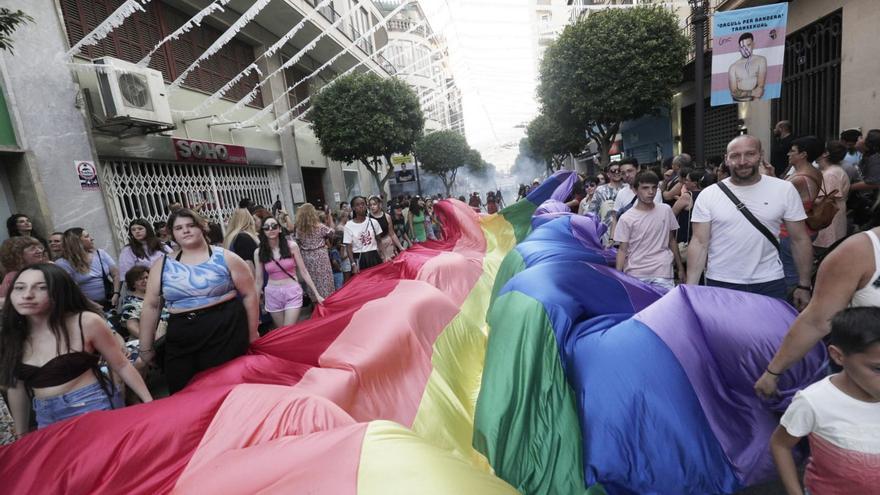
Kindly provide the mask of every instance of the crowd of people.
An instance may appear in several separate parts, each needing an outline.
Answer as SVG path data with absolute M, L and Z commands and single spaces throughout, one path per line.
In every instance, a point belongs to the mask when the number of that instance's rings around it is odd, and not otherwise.
M 812 453 L 805 481 L 809 493 L 825 493 L 829 487 L 848 487 L 832 493 L 872 493 L 875 467 L 870 459 L 880 451 L 880 382 L 875 371 L 880 368 L 880 219 L 877 192 L 880 187 L 880 130 L 845 130 L 839 139 L 824 141 L 812 136 L 794 136 L 790 123 L 783 121 L 774 128 L 775 139 L 768 157 L 759 139 L 748 135 L 738 136 L 729 143 L 724 157 L 711 158 L 699 165 L 686 153 L 670 158 L 658 167 L 644 167 L 632 158 L 612 162 L 598 176 L 581 176 L 570 203 L 573 212 L 595 215 L 609 228 L 603 242 L 617 249 L 616 268 L 646 283 L 668 289 L 679 283 L 707 285 L 765 295 L 790 302 L 801 312 L 755 386 L 755 392 L 766 399 L 775 396 L 780 377 L 819 343 L 828 344 L 835 373 L 797 394 L 772 439 L 772 452 L 788 494 L 803 494 L 792 450 L 803 437 L 809 436 Z M 859 460 L 842 467 L 842 457 Z
M 117 408 L 181 390 L 197 373 L 243 355 L 252 341 L 271 329 L 291 325 L 309 314 L 302 309 L 321 303 L 358 272 L 391 260 L 413 244 L 444 238 L 442 219 L 434 211 L 434 198 L 399 198 L 387 205 L 381 196 L 356 196 L 333 212 L 326 206 L 320 211 L 308 202 L 299 206 L 294 216 L 279 207 L 270 211 L 245 198 L 231 214 L 224 229 L 202 217 L 197 206 L 192 209 L 171 203 L 167 223 L 133 219 L 128 228 L 128 241 L 116 258 L 98 246 L 87 230 L 77 226 L 42 238 L 25 214 L 12 215 L 7 222 L 9 238 L 0 245 L 0 259 L 4 272 L 0 289 L 4 324 L 0 339 L 0 437 L 0 444 L 7 443 L 32 430 L 90 411 Z
M 4 276 L 0 285 L 3 309 L 0 337 L 0 382 L 9 402 L 0 401 L 0 417 L 7 416 L 4 441 L 78 414 L 152 400 L 155 394 L 179 392 L 197 373 L 240 356 L 261 333 L 292 324 L 308 314 L 302 309 L 322 302 L 358 273 L 388 261 L 415 244 L 444 238 L 443 220 L 434 210 L 435 198 L 356 196 L 335 209 L 302 204 L 292 216 L 282 208 L 265 209 L 244 198 L 223 229 L 210 225 L 196 210 L 170 204 L 168 222 L 152 224 L 140 218 L 129 223 L 128 240 L 117 260 L 98 247 L 88 231 L 78 226 L 42 238 L 26 215 L 15 214 L 6 221 L 9 237 L 0 247 Z M 594 215 L 608 227 L 602 242 L 616 249 L 616 269 L 664 290 L 681 283 L 720 287 L 787 300 L 801 312 L 754 388 L 762 398 L 776 395 L 780 377 L 816 345 L 827 340 L 837 372 L 798 394 L 772 438 L 773 454 L 789 494 L 802 493 L 791 450 L 803 436 L 810 436 L 814 457 L 806 481 L 812 493 L 831 482 L 847 482 L 859 493 L 859 480 L 841 481 L 833 460 L 844 452 L 880 453 L 880 382 L 876 376 L 880 365 L 880 232 L 876 193 L 880 186 L 880 130 L 847 130 L 836 140 L 822 141 L 812 136 L 795 137 L 788 122 L 779 122 L 771 151 L 766 154 L 759 139 L 745 134 L 730 141 L 724 155 L 696 164 L 689 154 L 679 154 L 656 166 L 642 166 L 632 157 L 612 162 L 597 175 L 581 175 L 566 203 L 575 214 Z M 477 191 L 460 199 L 479 212 L 495 213 L 505 205 L 500 191 L 490 191 L 483 199 Z M 519 196 L 524 197 L 537 183 L 520 187 Z M 164 389 L 156 389 L 153 376 L 161 376 Z

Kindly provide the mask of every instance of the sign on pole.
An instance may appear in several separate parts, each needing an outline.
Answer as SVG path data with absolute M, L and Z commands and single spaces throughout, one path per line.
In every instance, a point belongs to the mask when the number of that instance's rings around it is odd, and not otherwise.
M 736 103 L 779 98 L 781 90 L 788 4 L 780 3 L 770 5 L 715 13 L 713 20 L 713 39 L 711 91 L 711 105 L 716 106 Z

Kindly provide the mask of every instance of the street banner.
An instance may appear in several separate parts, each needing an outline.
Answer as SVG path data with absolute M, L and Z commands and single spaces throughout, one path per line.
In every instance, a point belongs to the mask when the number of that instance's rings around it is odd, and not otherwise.
M 711 88 L 711 107 L 736 103 L 779 98 L 782 80 L 788 4 L 780 3 L 770 5 L 715 13 L 713 20 L 713 49 Z

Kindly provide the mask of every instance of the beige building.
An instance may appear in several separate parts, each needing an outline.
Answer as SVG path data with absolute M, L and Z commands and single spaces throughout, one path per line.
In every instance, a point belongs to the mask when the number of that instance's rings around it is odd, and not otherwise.
M 101 247 L 114 251 L 127 242 L 127 227 L 135 217 L 157 222 L 167 218 L 169 203 L 201 204 L 210 220 L 223 224 L 242 197 L 249 197 L 268 208 L 279 199 L 288 209 L 304 202 L 333 205 L 354 195 L 379 192 L 364 165 L 337 163 L 323 155 L 309 123 L 310 100 L 337 76 L 355 71 L 368 71 L 391 78 L 398 68 L 387 60 L 389 31 L 383 20 L 391 13 L 370 0 L 154 0 L 125 13 L 125 0 L 7 0 L 5 7 L 23 10 L 35 19 L 14 32 L 15 52 L 0 52 L 0 103 L 5 100 L 8 113 L 0 110 L 0 213 L 20 212 L 30 215 L 41 235 L 79 225 L 92 233 Z M 451 124 L 446 104 L 426 95 L 422 102 L 437 101 L 439 110 L 427 109 L 430 116 L 442 116 L 443 124 Z
M 815 135 L 821 139 L 836 138 L 841 130 L 858 126 L 864 130 L 880 127 L 880 99 L 877 94 L 880 77 L 880 59 L 874 55 L 876 26 L 880 23 L 880 5 L 874 0 L 798 0 L 789 4 L 785 57 L 781 98 L 770 101 L 760 101 L 709 108 L 710 51 L 707 55 L 705 87 L 706 101 L 705 136 L 707 157 L 723 153 L 726 142 L 742 131 L 758 136 L 768 153 L 772 142 L 772 127 L 778 120 L 791 120 L 796 135 Z M 676 98 L 672 116 L 678 151 L 693 151 L 693 62 L 685 70 L 687 79 Z M 709 2 L 712 12 L 764 5 L 777 2 L 754 0 L 713 0 Z

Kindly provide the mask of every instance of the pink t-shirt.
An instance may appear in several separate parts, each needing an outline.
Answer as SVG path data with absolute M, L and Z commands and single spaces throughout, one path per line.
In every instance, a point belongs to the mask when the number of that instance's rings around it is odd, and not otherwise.
M 678 230 L 678 223 L 670 207 L 665 204 L 655 204 L 651 210 L 642 210 L 634 207 L 625 212 L 619 219 L 614 234 L 614 241 L 628 243 L 627 255 L 624 267 L 624 272 L 634 277 L 641 278 L 673 278 L 673 253 L 669 248 L 670 232 Z

